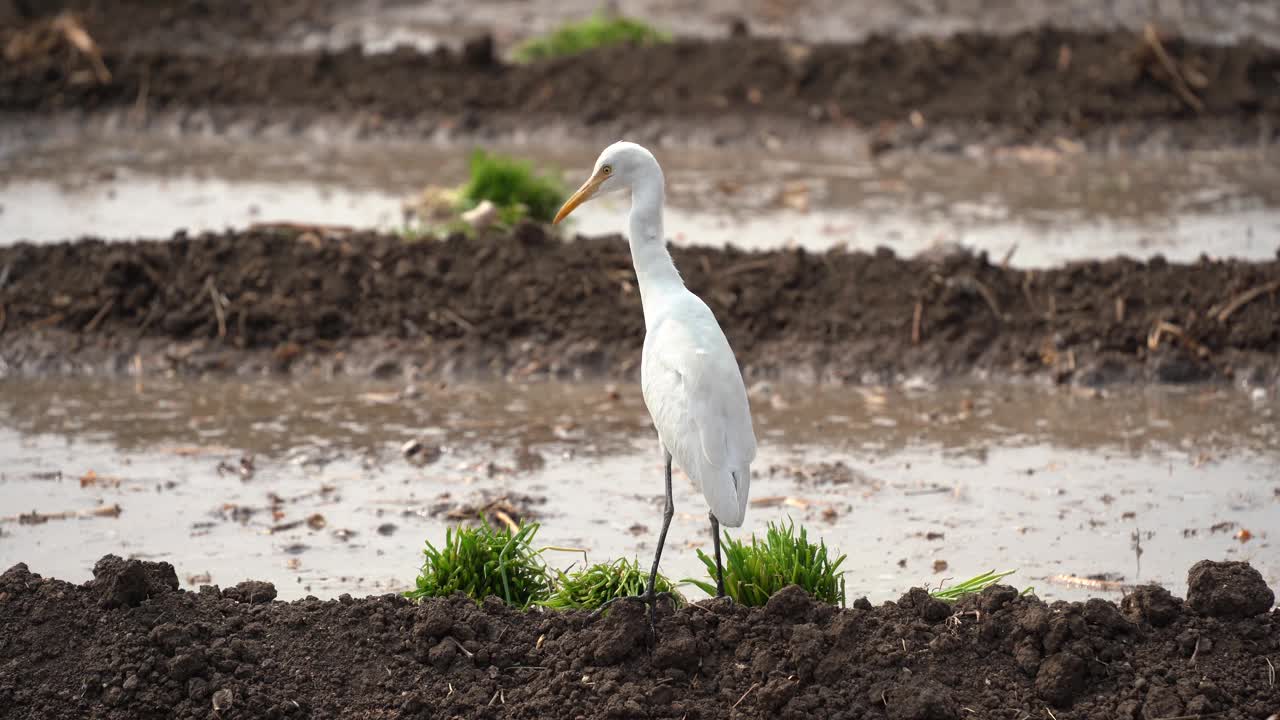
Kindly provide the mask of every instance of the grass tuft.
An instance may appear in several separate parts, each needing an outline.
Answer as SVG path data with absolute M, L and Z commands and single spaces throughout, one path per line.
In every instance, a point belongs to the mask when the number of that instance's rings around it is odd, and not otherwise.
M 447 529 L 445 543 L 438 549 L 428 541 L 424 551 L 425 559 L 414 589 L 406 592 L 405 597 L 418 601 L 430 597 L 445 597 L 459 591 L 479 602 L 493 595 L 518 608 L 527 608 L 533 603 L 547 597 L 551 589 L 550 575 L 538 552 L 530 545 L 539 525 L 535 523 L 523 526 L 514 535 L 508 530 L 497 531 L 483 523 L 475 527 L 460 527 Z
M 967 595 L 976 594 L 997 583 L 1002 579 L 1017 571 L 1011 570 L 997 573 L 993 570 L 948 587 L 938 589 L 930 593 L 932 597 L 949 602 L 955 601 Z M 1029 587 L 1024 593 L 1029 592 Z
M 596 48 L 628 43 L 643 45 L 670 41 L 669 35 L 641 21 L 623 17 L 610 17 L 600 12 L 586 20 L 564 25 L 548 35 L 529 40 L 514 50 L 514 58 L 519 62 L 527 63 L 545 59 L 574 55 Z
M 820 601 L 845 606 L 845 583 L 839 567 L 847 556 L 842 555 L 834 560 L 829 559 L 827 546 L 821 541 L 815 544 L 809 542 L 805 528 L 801 526 L 797 535 L 793 521 L 786 525 L 769 523 L 765 539 L 761 543 L 753 533 L 749 545 L 732 539 L 726 532 L 723 538 L 725 592 L 737 602 L 747 606 L 763 606 L 771 595 L 791 584 L 796 584 Z M 707 569 L 710 581 L 691 579 L 685 580 L 712 595 L 716 592 L 714 558 L 699 549 L 697 553 Z
M 555 590 L 550 598 L 537 604 L 551 609 L 562 610 L 576 609 L 593 610 L 616 598 L 639 595 L 647 589 L 648 571 L 641 568 L 637 560 L 624 558 L 606 563 L 598 563 L 571 573 L 559 571 Z M 655 580 L 655 593 L 670 592 L 678 605 L 685 603 L 683 597 L 676 591 L 674 583 L 660 573 Z
M 470 178 L 460 191 L 462 210 L 473 208 L 484 200 L 488 200 L 498 207 L 498 222 L 511 227 L 527 217 L 542 222 L 550 222 L 559 208 L 567 198 L 567 192 L 559 180 L 550 176 L 538 175 L 529 163 L 512 158 L 476 150 L 470 158 Z

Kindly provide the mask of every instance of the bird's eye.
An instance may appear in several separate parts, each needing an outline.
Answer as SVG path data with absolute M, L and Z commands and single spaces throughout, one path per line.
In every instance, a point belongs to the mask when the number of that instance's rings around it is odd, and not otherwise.
M 605 175 L 609 175 L 612 171 L 612 167 L 609 165 L 607 165 L 602 167 L 602 173 Z

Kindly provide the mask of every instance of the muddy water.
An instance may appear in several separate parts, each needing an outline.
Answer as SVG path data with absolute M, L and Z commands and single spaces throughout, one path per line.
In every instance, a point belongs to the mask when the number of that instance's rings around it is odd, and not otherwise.
M 754 33 L 815 41 L 854 41 L 872 34 L 943 34 L 967 31 L 1013 32 L 1043 24 L 1066 28 L 1141 28 L 1147 23 L 1191 37 L 1214 42 L 1229 42 L 1252 37 L 1268 43 L 1280 36 L 1280 9 L 1266 0 L 1123 0 L 1101 3 L 1090 0 L 1022 0 L 944 0 L 926 3 L 877 0 L 849 3 L 838 0 L 802 0 L 798 3 L 773 0 L 693 2 L 689 0 L 616 0 L 608 5 L 680 36 L 723 36 L 734 19 L 745 20 Z M 372 52 L 388 50 L 399 44 L 428 49 L 461 36 L 489 32 L 503 45 L 553 30 L 561 24 L 580 20 L 601 9 L 598 0 L 494 0 L 481 3 L 451 0 L 410 5 L 392 0 L 367 0 L 342 4 L 328 28 L 309 35 L 306 45 L 336 47 L 362 43 Z
M 669 178 L 668 235 L 677 243 L 767 248 L 797 245 L 818 251 L 841 246 L 857 250 L 886 245 L 907 256 L 940 244 L 961 244 L 1027 268 L 1119 254 L 1190 260 L 1200 255 L 1269 258 L 1280 248 L 1280 163 L 1273 150 L 1180 154 L 1174 157 L 1098 155 L 1031 149 L 951 155 L 899 155 L 876 161 L 855 148 L 835 145 L 811 151 L 725 150 L 667 147 L 658 151 Z M 76 134 L 4 141 L 0 153 L 0 243 L 23 239 L 44 242 L 90 235 L 112 238 L 165 236 L 182 227 L 194 232 L 278 221 L 404 229 L 403 201 L 429 183 L 453 185 L 465 178 L 468 148 L 446 143 L 368 143 L 337 137 L 274 141 L 164 136 L 118 132 L 99 136 Z M 588 171 L 596 149 L 524 138 L 493 149 L 527 158 L 573 185 Z M 579 209 L 574 230 L 590 235 L 621 229 L 627 200 L 610 198 Z
M 378 592 L 403 588 L 412 578 L 423 540 L 442 539 L 449 512 L 504 495 L 542 521 L 539 543 L 583 548 L 592 560 L 651 552 L 660 512 L 660 460 L 641 400 L 631 385 L 498 384 L 406 387 L 361 383 L 111 381 L 82 378 L 0 384 L 0 567 L 24 560 L 36 571 L 72 580 L 85 580 L 95 559 L 106 552 L 169 560 L 190 588 L 206 581 L 226 585 L 248 577 L 274 580 L 284 597 Z M 854 390 L 762 385 L 752 389 L 760 446 L 747 525 L 736 533 L 760 532 L 767 522 L 794 517 L 846 554 L 850 594 L 888 600 L 909 586 L 996 569 L 1018 569 L 1014 581 L 1047 597 L 1078 597 L 1119 591 L 1064 582 L 1063 576 L 1108 575 L 1125 583 L 1156 580 L 1182 592 L 1185 569 L 1198 558 L 1249 559 L 1275 584 L 1280 578 L 1274 534 L 1280 514 L 1280 400 L 1226 390 L 1128 391 L 1100 398 L 1035 387 Z M 676 513 L 663 568 L 676 578 L 700 571 L 694 549 L 710 547 L 704 504 L 687 477 L 676 477 Z M 415 466 L 399 450 L 411 438 L 441 452 L 433 462 Z M 79 517 L 26 524 L 17 515 L 79 513 Z M 567 567 L 578 555 L 552 551 L 551 564 Z

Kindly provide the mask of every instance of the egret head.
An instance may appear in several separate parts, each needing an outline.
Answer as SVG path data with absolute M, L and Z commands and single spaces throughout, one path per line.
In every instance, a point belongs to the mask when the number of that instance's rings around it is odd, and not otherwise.
M 553 222 L 558 224 L 580 205 L 597 196 L 630 189 L 639 178 L 661 171 L 655 158 L 646 148 L 631 142 L 621 141 L 608 146 L 599 156 L 589 179 L 570 197 L 557 214 Z

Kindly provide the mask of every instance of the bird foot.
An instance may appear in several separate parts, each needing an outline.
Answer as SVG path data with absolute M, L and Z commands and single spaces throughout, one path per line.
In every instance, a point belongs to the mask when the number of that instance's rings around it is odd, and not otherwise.
M 607 601 L 590 614 L 593 619 L 602 615 L 604 611 L 614 604 L 621 601 L 635 601 L 640 602 L 648 606 L 651 616 L 659 599 L 666 599 L 674 604 L 674 596 L 669 592 L 656 592 L 654 593 L 642 593 L 635 595 L 620 596 Z
M 594 620 L 602 615 L 608 607 L 619 601 L 638 601 L 647 606 L 647 616 L 650 642 L 655 643 L 657 638 L 656 627 L 656 608 L 659 600 L 664 598 L 674 605 L 674 596 L 669 592 L 658 592 L 654 593 L 643 593 L 636 595 L 621 596 L 607 601 L 590 614 L 590 618 Z

